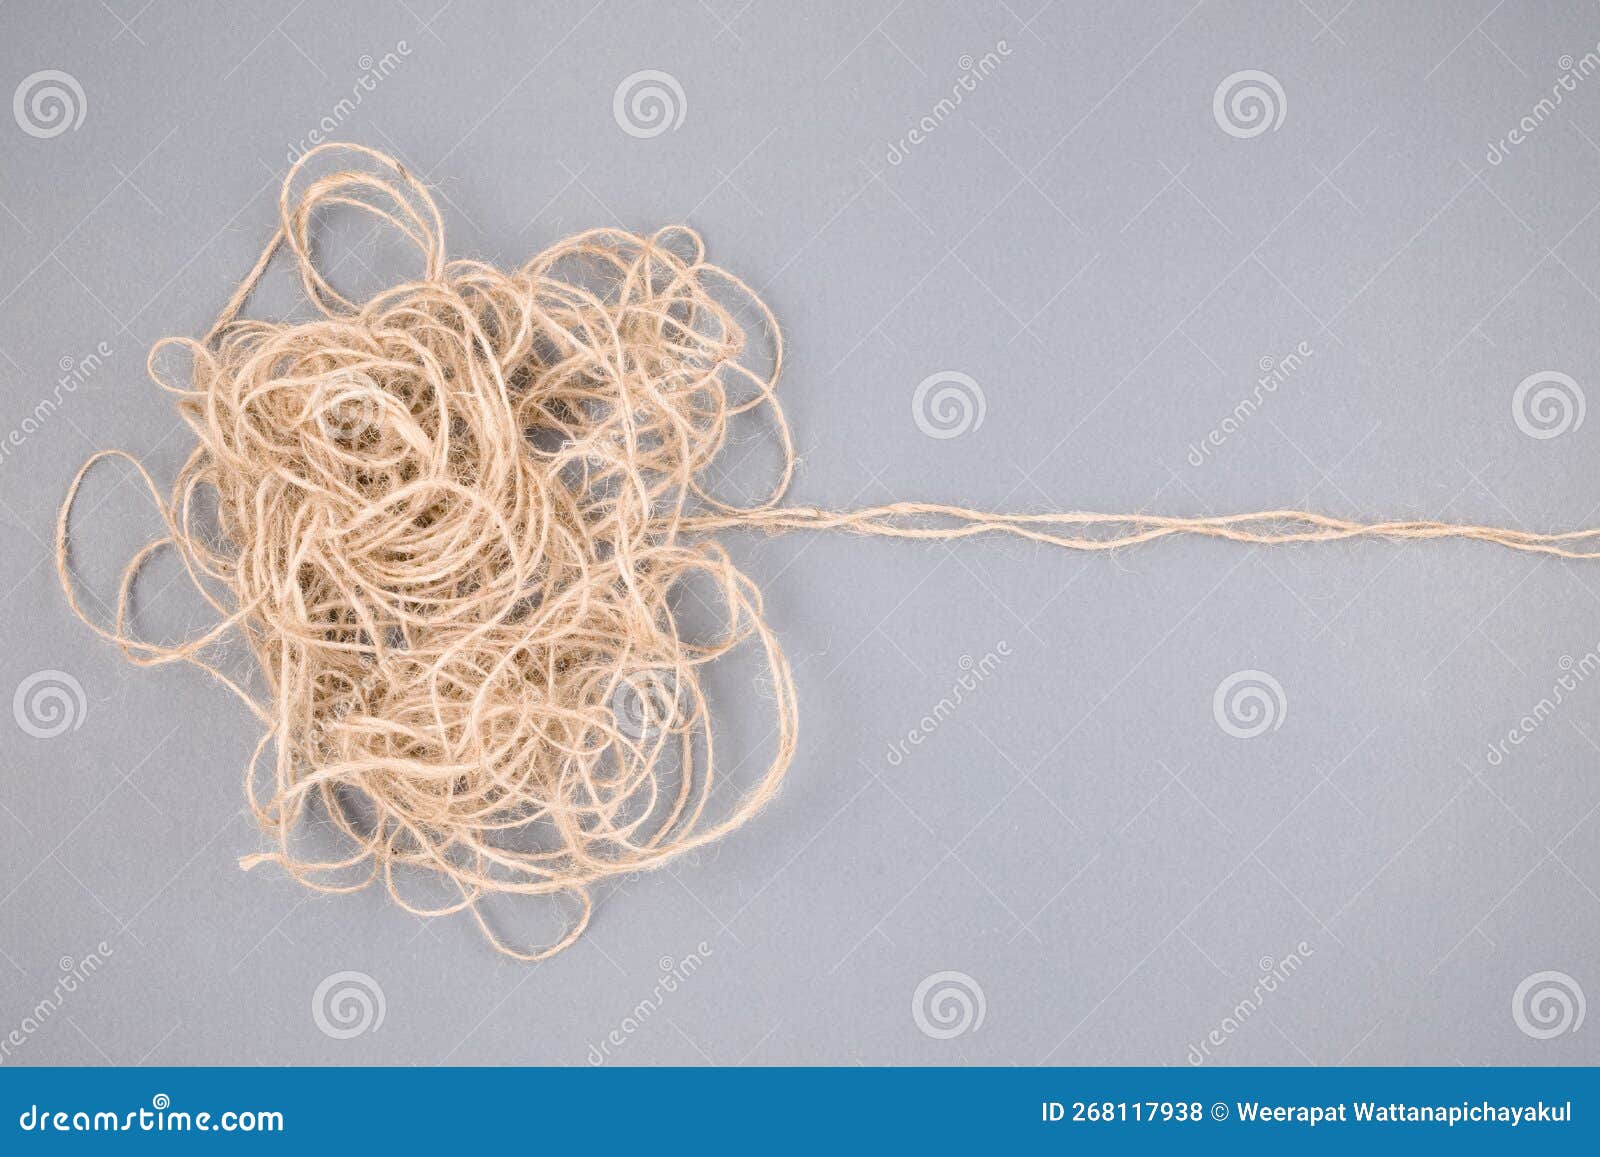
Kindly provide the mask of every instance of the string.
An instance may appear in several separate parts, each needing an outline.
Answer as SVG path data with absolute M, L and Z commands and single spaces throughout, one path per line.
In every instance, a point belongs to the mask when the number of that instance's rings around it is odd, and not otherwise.
M 784 354 L 773 314 L 742 280 L 707 261 L 699 235 L 680 225 L 647 235 L 601 228 L 559 241 L 514 270 L 446 256 L 442 218 L 428 189 L 390 156 L 358 145 L 324 145 L 303 155 L 284 179 L 276 231 L 205 337 L 158 341 L 147 363 L 196 440 L 166 495 L 134 455 L 113 448 L 90 457 L 71 483 L 56 524 L 56 565 L 71 611 L 138 665 L 196 664 L 241 698 L 263 729 L 244 773 L 246 799 L 267 844 L 240 865 L 275 867 L 311 889 L 347 893 L 379 883 L 400 906 L 423 917 L 468 911 L 500 952 L 533 961 L 567 948 L 589 923 L 596 886 L 666 864 L 735 830 L 771 800 L 797 752 L 798 712 L 793 677 L 755 581 L 736 566 L 715 536 L 724 530 L 831 532 L 935 541 L 1001 533 L 1074 550 L 1111 551 L 1183 533 L 1258 544 L 1459 537 L 1573 559 L 1598 556 L 1600 529 L 1551 533 L 1423 521 L 1358 522 L 1295 509 L 1185 519 L 1136 514 L 988 512 L 938 504 L 900 503 L 841 512 L 781 504 L 795 469 L 794 442 L 775 393 Z M 124 566 L 109 623 L 84 607 L 70 560 L 72 509 L 92 468 L 112 458 L 132 464 L 164 528 Z M 336 290 L 317 261 L 315 220 L 330 210 L 368 215 L 417 251 L 418 275 L 359 302 Z M 760 667 L 736 707 L 771 716 L 766 762 L 740 782 L 716 749 L 705 672 L 736 652 Z M 217 618 L 213 627 L 172 643 L 141 638 L 133 624 L 139 575 L 169 552 Z M 718 495 L 715 476 L 738 423 L 763 423 L 780 458 L 771 487 L 754 501 Z M 245 305 L 278 254 L 286 252 L 315 316 L 302 321 L 248 319 Z M 531 944 L 510 941 L 485 906 L 499 896 L 544 896 L 557 907 L 562 930 Z M 256 694 L 220 664 L 235 640 L 248 647 L 266 693 Z M 681 611 L 712 607 L 713 630 L 690 633 Z

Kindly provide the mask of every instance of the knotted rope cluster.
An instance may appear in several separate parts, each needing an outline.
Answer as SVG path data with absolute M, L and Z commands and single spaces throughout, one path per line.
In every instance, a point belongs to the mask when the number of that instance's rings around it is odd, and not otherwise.
M 1003 514 L 912 502 L 845 512 L 779 506 L 794 467 L 791 437 L 774 393 L 783 358 L 780 333 L 767 307 L 741 280 L 707 262 L 699 236 L 680 226 L 647 236 L 600 228 L 559 242 L 514 271 L 446 257 L 442 221 L 429 191 L 387 155 L 337 144 L 309 151 L 287 174 L 277 232 L 204 339 L 167 338 L 150 353 L 151 376 L 174 394 L 197 443 L 166 497 L 135 457 L 114 449 L 94 456 L 75 477 L 57 523 L 57 567 L 72 610 L 139 664 L 196 663 L 238 693 L 264 726 L 245 776 L 249 804 L 272 846 L 240 863 L 277 865 L 311 888 L 343 893 L 381 881 L 399 905 L 425 916 L 468 910 L 500 951 L 533 961 L 571 945 L 589 921 L 594 884 L 658 866 L 737 828 L 771 798 L 795 753 L 797 710 L 791 672 L 764 614 L 760 591 L 710 535 L 719 529 L 828 530 L 925 539 L 1003 532 L 1074 549 L 1105 550 L 1184 532 L 1262 544 L 1367 537 L 1480 537 L 1519 550 L 1595 558 L 1600 529 L 1552 535 L 1426 522 L 1356 523 L 1295 510 L 1190 519 L 1077 513 Z M 110 624 L 96 623 L 82 607 L 67 555 L 70 512 L 88 470 L 111 455 L 133 464 L 166 525 L 125 567 Z M 752 782 L 720 790 L 703 668 L 746 644 L 765 661 L 758 701 L 773 715 L 770 761 Z M 313 255 L 313 217 L 329 209 L 368 214 L 416 246 L 421 274 L 359 303 L 334 290 Z M 170 549 L 220 620 L 201 635 L 168 645 L 138 638 L 130 621 L 135 582 L 152 557 Z M 782 452 L 772 490 L 754 503 L 719 499 L 709 478 L 741 414 L 764 420 Z M 538 948 L 515 947 L 495 932 L 481 905 L 502 893 L 570 898 L 564 933 Z M 241 310 L 275 255 L 286 248 L 316 317 L 305 321 L 246 320 Z M 214 649 L 236 636 L 248 642 L 268 691 L 259 698 L 217 666 Z M 684 583 L 714 597 L 720 629 L 708 638 L 686 637 L 678 615 Z M 332 857 L 300 849 L 317 820 L 332 826 L 348 845 Z M 361 166 L 310 176 L 331 152 L 353 156 Z M 168 381 L 174 356 L 185 362 L 186 382 Z

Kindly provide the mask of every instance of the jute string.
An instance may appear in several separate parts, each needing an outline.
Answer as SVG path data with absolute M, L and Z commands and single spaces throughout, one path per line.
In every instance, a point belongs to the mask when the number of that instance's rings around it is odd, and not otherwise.
M 1600 529 L 1549 534 L 1427 521 L 1356 522 L 1293 509 L 1197 518 L 1081 513 L 1001 513 L 914 502 L 843 511 L 780 505 L 795 468 L 792 439 L 774 391 L 782 366 L 782 339 L 771 312 L 742 280 L 707 262 L 699 236 L 678 225 L 648 236 L 601 228 L 560 241 L 514 271 L 446 257 L 442 220 L 430 192 L 393 159 L 362 146 L 326 145 L 305 154 L 284 180 L 278 230 L 203 339 L 164 338 L 147 363 L 198 440 L 166 496 L 135 457 L 117 449 L 93 455 L 74 478 L 57 519 L 58 576 L 73 612 L 137 664 L 194 663 L 239 695 L 264 728 L 244 775 L 247 800 L 270 845 L 241 866 L 275 865 L 311 889 L 346 893 L 380 881 L 399 905 L 424 917 L 468 910 L 500 952 L 535 961 L 570 946 L 587 924 L 597 883 L 658 866 L 732 832 L 771 799 L 796 753 L 797 705 L 791 670 L 763 611 L 761 591 L 712 537 L 717 530 L 826 531 L 929 540 L 1002 533 L 1075 550 L 1106 551 L 1182 533 L 1263 544 L 1378 538 L 1469 538 L 1566 558 L 1600 557 Z M 110 456 L 130 463 L 166 528 L 125 565 L 109 623 L 86 613 L 68 560 L 71 510 L 90 469 Z M 719 787 L 704 668 L 741 646 L 761 658 L 759 701 L 775 716 L 772 755 L 752 784 Z M 417 248 L 421 274 L 359 303 L 333 289 L 312 252 L 313 215 L 332 208 L 370 215 Z M 132 623 L 137 578 L 157 555 L 170 551 L 218 619 L 207 631 L 170 644 L 139 638 Z M 766 421 L 782 459 L 765 497 L 733 503 L 714 494 L 709 474 L 743 415 Z M 564 932 L 532 949 L 506 943 L 483 905 L 506 894 L 563 898 Z M 316 317 L 301 322 L 245 319 L 245 303 L 280 250 L 287 250 Z M 683 584 L 720 604 L 712 637 L 691 636 L 679 625 Z M 217 665 L 226 642 L 243 638 L 267 688 L 260 697 Z M 344 846 L 332 855 L 300 847 L 331 826 Z M 743 319 L 760 328 L 768 355 L 755 367 Z M 356 166 L 311 176 L 333 154 Z

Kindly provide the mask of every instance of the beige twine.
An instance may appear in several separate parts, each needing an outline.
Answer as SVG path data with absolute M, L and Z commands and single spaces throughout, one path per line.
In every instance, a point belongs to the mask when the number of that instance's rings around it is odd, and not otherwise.
M 699 236 L 682 226 L 645 236 L 601 228 L 559 242 L 513 272 L 445 257 L 442 221 L 430 192 L 390 157 L 357 145 L 324 145 L 302 156 L 283 183 L 279 229 L 204 339 L 164 338 L 148 364 L 199 439 L 165 501 L 139 461 L 119 449 L 96 453 L 74 478 L 57 520 L 57 568 L 72 611 L 139 665 L 195 663 L 238 694 L 265 727 L 244 777 L 251 809 L 274 846 L 240 865 L 276 864 L 314 890 L 352 892 L 381 878 L 396 903 L 421 916 L 468 910 L 500 952 L 533 961 L 567 948 L 588 924 L 593 884 L 663 864 L 740 826 L 772 797 L 796 752 L 797 705 L 790 669 L 764 615 L 760 591 L 708 534 L 722 529 L 829 530 L 939 541 L 997 532 L 1078 550 L 1111 550 L 1183 532 L 1257 544 L 1358 538 L 1477 538 L 1517 550 L 1580 558 L 1600 557 L 1600 529 L 1549 534 L 1421 521 L 1359 523 L 1292 509 L 1199 519 L 1078 513 L 1005 514 L 910 502 L 846 512 L 779 506 L 794 468 L 793 444 L 774 392 L 783 353 L 774 317 L 744 282 L 706 261 Z M 131 462 L 167 527 L 126 565 L 109 627 L 84 613 L 67 560 L 71 507 L 89 469 L 106 456 Z M 746 642 L 763 657 L 777 744 L 764 773 L 717 811 L 711 722 L 700 669 Z M 423 275 L 357 304 L 331 287 L 312 257 L 312 214 L 335 206 L 371 215 L 412 242 L 423 257 Z M 221 621 L 199 636 L 169 645 L 134 638 L 128 619 L 141 568 L 169 547 Z M 776 430 L 783 457 L 778 480 L 764 501 L 731 505 L 709 492 L 705 474 L 729 440 L 731 419 L 760 411 Z M 553 944 L 523 952 L 492 931 L 480 905 L 499 893 L 571 897 L 577 910 Z M 246 320 L 240 311 L 276 252 L 286 245 L 317 318 L 302 322 Z M 689 640 L 680 633 L 675 592 L 686 579 L 721 598 L 721 637 Z M 270 692 L 261 702 L 204 655 L 236 632 L 249 644 Z M 290 848 L 307 817 L 330 823 L 349 839 L 349 853 L 326 860 Z M 342 150 L 377 168 L 339 170 L 294 192 L 310 160 Z M 750 311 L 773 346 L 769 371 L 750 367 L 738 312 Z M 187 387 L 164 381 L 157 360 L 178 351 L 192 363 Z M 443 900 L 406 894 L 425 880 L 448 885 Z

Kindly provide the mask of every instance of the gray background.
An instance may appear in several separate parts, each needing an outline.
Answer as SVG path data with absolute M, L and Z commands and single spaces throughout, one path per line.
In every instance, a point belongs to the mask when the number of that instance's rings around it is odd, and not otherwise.
M 0 1036 L 52 992 L 62 960 L 110 946 L 105 966 L 13 1051 L 9 1062 L 584 1062 L 614 1029 L 614 1063 L 1181 1063 L 1251 993 L 1261 966 L 1308 947 L 1302 967 L 1214 1050 L 1215 1063 L 1596 1063 L 1600 1025 L 1539 1040 L 1518 1029 L 1511 998 L 1525 976 L 1551 969 L 1600 994 L 1600 679 L 1584 682 L 1498 766 L 1486 751 L 1600 642 L 1600 568 L 1461 543 L 1256 549 L 1194 541 L 1088 558 L 998 541 L 918 545 L 827 536 L 735 541 L 798 671 L 803 742 L 781 798 L 755 822 L 705 855 L 606 891 L 592 929 L 571 951 L 535 968 L 495 957 L 466 918 L 420 922 L 375 893 L 324 898 L 234 861 L 261 843 L 242 807 L 241 771 L 257 733 L 234 699 L 192 669 L 135 669 L 68 616 L 49 559 L 50 526 L 68 478 L 93 448 L 120 444 L 169 480 L 191 440 L 142 366 L 154 338 L 201 332 L 271 230 L 287 151 L 350 93 L 368 58 L 409 49 L 337 134 L 397 152 L 443 194 L 451 252 L 509 263 L 580 227 L 693 223 L 717 259 L 761 288 L 785 326 L 792 356 L 783 395 L 805 459 L 791 498 L 827 506 L 915 498 L 994 507 L 1212 512 L 1303 504 L 1343 515 L 1462 519 L 1557 530 L 1600 518 L 1593 465 L 1600 419 L 1536 439 L 1513 420 L 1512 393 L 1529 374 L 1561 370 L 1592 394 L 1600 352 L 1600 77 L 1585 79 L 1497 166 L 1486 154 L 1600 38 L 1596 5 L 1379 2 L 969 3 L 444 4 L 431 0 L 301 5 L 13 0 L 0 9 L 0 98 L 43 68 L 70 72 L 87 98 L 81 127 L 41 140 L 0 113 L 0 429 L 19 429 L 62 372 L 106 341 L 114 355 L 0 462 L 0 693 L 44 668 L 69 672 L 86 693 L 76 730 L 36 739 L 0 712 Z M 158 527 L 148 501 L 112 467 L 90 484 L 76 563 L 103 598 L 120 563 Z M 1211 104 L 1222 78 L 1245 68 L 1269 71 L 1286 94 L 1283 124 L 1249 139 L 1224 133 Z M 985 421 L 955 438 L 926 437 L 911 413 L 917 383 L 942 370 L 969 374 L 985 395 Z M 384 996 L 382 1027 L 343 1040 L 323 1034 L 311 1011 L 318 983 L 345 969 L 365 973 Z M 639 69 L 670 72 L 686 98 L 681 126 L 640 139 L 613 120 L 613 91 Z M 1212 693 L 1232 672 L 1268 671 L 1285 692 L 1275 730 L 1244 741 L 1218 726 Z M 984 1020 L 945 1040 L 921 1032 L 911 1004 L 920 981 L 960 971 L 983 993 Z M 1261 372 L 1303 341 L 1314 355 L 1198 468 L 1187 449 L 1227 418 Z M 1012 653 L 910 757 L 893 767 L 887 749 L 1002 640 Z M 759 750 L 771 709 L 747 683 L 725 678 L 715 707 L 735 749 Z M 1009 53 L 900 165 L 886 153 L 1002 40 Z M 144 589 L 154 633 L 204 621 L 160 567 Z M 703 965 L 629 1028 L 662 972 L 695 954 Z

